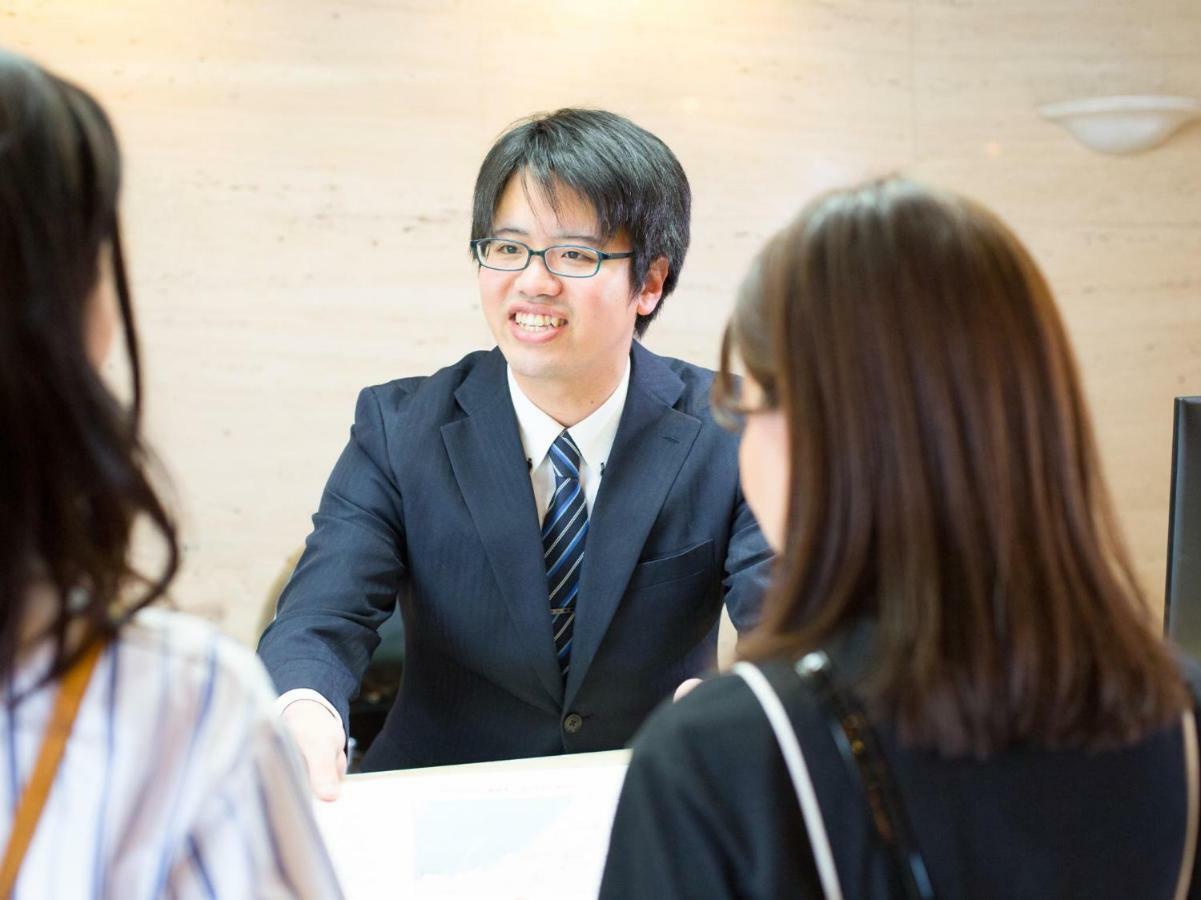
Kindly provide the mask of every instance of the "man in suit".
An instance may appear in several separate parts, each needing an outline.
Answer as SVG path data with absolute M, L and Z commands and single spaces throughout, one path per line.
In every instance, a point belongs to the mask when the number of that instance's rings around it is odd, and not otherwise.
M 653 354 L 637 342 L 676 284 L 689 240 L 690 191 L 684 172 L 666 144 L 621 116 L 599 111 L 563 110 L 519 123 L 500 138 L 482 164 L 475 188 L 471 245 L 484 312 L 497 345 L 426 377 L 400 379 L 361 392 L 349 441 L 328 480 L 306 547 L 258 649 L 281 692 L 282 714 L 306 758 L 314 791 L 326 800 L 337 796 L 349 703 L 378 641 L 376 630 L 399 604 L 405 627 L 406 663 L 398 698 L 364 760 L 364 769 L 401 768 L 617 748 L 626 744 L 646 715 L 684 681 L 714 666 L 718 618 L 723 599 L 740 630 L 755 621 L 770 554 L 738 487 L 737 437 L 716 426 L 707 407 L 712 371 Z

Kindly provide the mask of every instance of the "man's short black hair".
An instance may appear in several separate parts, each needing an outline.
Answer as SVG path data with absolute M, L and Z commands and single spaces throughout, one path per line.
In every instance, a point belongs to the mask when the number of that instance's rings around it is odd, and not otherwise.
M 634 328 L 640 337 L 676 285 L 690 240 L 690 187 L 679 161 L 662 140 L 623 117 L 606 111 L 570 108 L 521 120 L 501 136 L 484 159 L 475 184 L 471 236 L 473 240 L 491 235 L 496 205 L 510 178 L 519 173 L 523 179 L 530 179 L 544 193 L 552 208 L 557 209 L 556 189 L 563 185 L 591 203 L 602 239 L 608 240 L 624 229 L 632 242 L 631 291 L 636 291 L 645 280 L 652 260 L 666 256 L 669 267 L 660 302 L 652 314 L 638 317 Z

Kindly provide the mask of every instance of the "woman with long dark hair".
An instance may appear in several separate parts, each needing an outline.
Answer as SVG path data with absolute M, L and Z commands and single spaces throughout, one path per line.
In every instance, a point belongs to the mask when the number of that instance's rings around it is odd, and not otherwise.
M 971 201 L 891 178 L 819 198 L 768 243 L 745 282 L 726 336 L 715 406 L 742 422 L 741 475 L 746 497 L 779 557 L 759 628 L 743 643 L 734 674 L 713 679 L 651 719 L 638 739 L 616 816 L 603 897 L 1184 897 L 1193 879 L 1197 833 L 1197 737 L 1188 682 L 1194 670 L 1162 643 L 1140 594 L 1106 495 L 1072 352 L 1049 289 L 1027 251 L 1000 220 Z M 740 385 L 729 373 L 735 355 L 749 374 Z
M 5 699 L 0 726 L 0 897 L 340 896 L 315 826 L 299 763 L 275 721 L 272 688 L 253 655 L 196 619 L 146 607 L 163 597 L 177 569 L 178 551 L 173 523 L 147 476 L 147 452 L 140 437 L 141 382 L 136 329 L 124 267 L 117 211 L 120 170 L 118 146 L 106 114 L 87 93 L 23 58 L 0 50 L 0 689 Z M 132 404 L 119 403 L 98 373 L 119 324 L 132 377 Z M 151 574 L 130 564 L 131 531 L 137 526 L 158 537 L 162 564 Z

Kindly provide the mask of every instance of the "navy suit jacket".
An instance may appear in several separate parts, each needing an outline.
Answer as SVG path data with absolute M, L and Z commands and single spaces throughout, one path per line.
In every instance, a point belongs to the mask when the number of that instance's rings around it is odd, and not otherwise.
M 405 629 L 405 668 L 398 697 L 364 762 L 364 769 L 401 768 L 618 748 L 626 744 L 647 715 L 684 680 L 713 668 L 722 599 L 740 631 L 755 620 L 771 556 L 738 485 L 737 438 L 714 423 L 707 404 L 713 372 L 657 355 L 634 343 L 627 399 L 591 515 L 582 567 L 570 670 L 565 681 L 557 664 L 536 504 L 500 351 L 476 352 L 429 377 L 409 378 L 362 390 L 348 443 L 328 480 L 306 547 L 258 650 L 281 692 L 300 687 L 317 689 L 338 708 L 344 720 L 378 639 L 376 631 L 399 603 Z

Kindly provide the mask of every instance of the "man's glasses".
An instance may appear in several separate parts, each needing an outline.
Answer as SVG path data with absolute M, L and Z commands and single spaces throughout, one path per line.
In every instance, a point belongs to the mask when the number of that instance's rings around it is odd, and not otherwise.
M 609 253 L 582 245 L 554 245 L 541 250 L 535 250 L 522 242 L 497 238 L 483 238 L 470 241 L 475 258 L 481 266 L 498 271 L 521 271 L 528 267 L 533 257 L 541 256 L 546 269 L 559 277 L 584 278 L 596 276 L 603 262 L 610 259 L 620 259 L 632 257 L 632 252 Z

